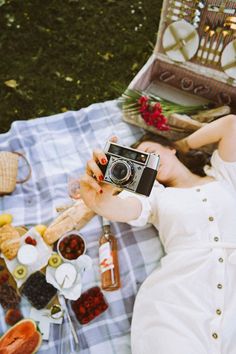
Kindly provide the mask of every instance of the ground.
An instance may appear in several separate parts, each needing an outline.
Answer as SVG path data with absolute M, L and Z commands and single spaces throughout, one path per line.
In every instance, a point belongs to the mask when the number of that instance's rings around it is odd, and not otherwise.
M 150 56 L 155 45 L 161 6 L 162 1 L 158 0 L 49 0 L 0 0 L 0 133 L 8 130 L 12 121 L 50 115 L 68 110 L 77 110 L 93 103 L 117 98 Z

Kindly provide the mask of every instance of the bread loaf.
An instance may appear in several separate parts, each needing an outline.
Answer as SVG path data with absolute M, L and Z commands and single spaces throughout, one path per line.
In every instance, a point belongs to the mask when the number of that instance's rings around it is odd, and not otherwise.
M 87 207 L 82 200 L 78 200 L 74 205 L 70 207 L 57 217 L 49 226 L 45 232 L 43 236 L 44 240 L 47 244 L 51 244 L 58 240 L 64 233 L 74 229 L 78 230 L 82 228 L 95 214 L 92 210 Z

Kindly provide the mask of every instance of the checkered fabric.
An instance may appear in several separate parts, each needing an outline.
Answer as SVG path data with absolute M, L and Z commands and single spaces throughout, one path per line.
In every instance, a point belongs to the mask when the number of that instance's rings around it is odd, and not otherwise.
M 48 224 L 57 216 L 56 207 L 69 202 L 67 187 L 68 176 L 75 173 L 79 175 L 83 174 L 86 161 L 90 158 L 93 147 L 103 147 L 110 135 L 117 135 L 121 144 L 131 144 L 142 135 L 142 129 L 131 126 L 122 121 L 122 115 L 116 100 L 91 105 L 87 108 L 76 111 L 72 111 L 52 116 L 39 118 L 27 121 L 18 121 L 13 123 L 10 131 L 0 136 L 0 150 L 21 152 L 27 157 L 32 169 L 32 178 L 24 184 L 18 185 L 12 195 L 0 197 L 0 213 L 4 212 L 11 213 L 14 217 L 14 225 L 25 225 L 29 226 L 41 223 Z M 109 306 L 108 310 L 87 325 L 79 325 L 68 302 L 69 310 L 79 338 L 81 354 L 130 354 L 130 326 L 134 301 L 139 287 L 144 280 L 158 265 L 163 252 L 158 237 L 158 232 L 150 225 L 141 228 L 137 228 L 121 223 L 112 223 L 112 229 L 118 241 L 120 270 L 122 289 L 112 292 L 103 292 Z M 100 277 L 98 265 L 98 239 L 102 231 L 101 226 L 101 218 L 96 215 L 81 231 L 87 242 L 87 253 L 93 260 L 92 270 L 87 271 L 83 277 L 83 291 L 96 285 L 100 286 Z M 62 326 L 51 325 L 49 341 L 44 341 L 38 353 L 57 354 L 68 354 L 73 352 L 73 340 L 68 323 L 65 319 Z M 25 318 L 29 315 L 30 306 L 26 299 L 22 298 L 21 307 Z M 0 308 L 0 335 L 6 331 L 7 327 L 4 320 L 4 312 Z M 23 163 L 19 173 L 25 174 Z

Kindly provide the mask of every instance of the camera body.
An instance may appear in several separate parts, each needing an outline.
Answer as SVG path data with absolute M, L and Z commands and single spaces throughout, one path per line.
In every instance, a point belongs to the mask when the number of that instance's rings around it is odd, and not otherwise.
M 151 192 L 157 173 L 160 157 L 152 153 L 144 152 L 114 143 L 110 142 L 107 142 L 104 149 L 108 162 L 105 166 L 100 164 L 99 166 L 104 175 L 104 182 L 109 183 L 120 188 L 136 193 L 149 196 Z

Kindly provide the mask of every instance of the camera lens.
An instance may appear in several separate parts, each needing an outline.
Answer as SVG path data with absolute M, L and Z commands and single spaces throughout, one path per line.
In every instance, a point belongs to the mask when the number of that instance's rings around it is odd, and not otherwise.
M 110 168 L 109 174 L 112 181 L 117 184 L 124 184 L 129 181 L 132 176 L 132 168 L 131 164 L 126 161 L 122 160 L 115 160 L 117 161 L 113 162 Z

